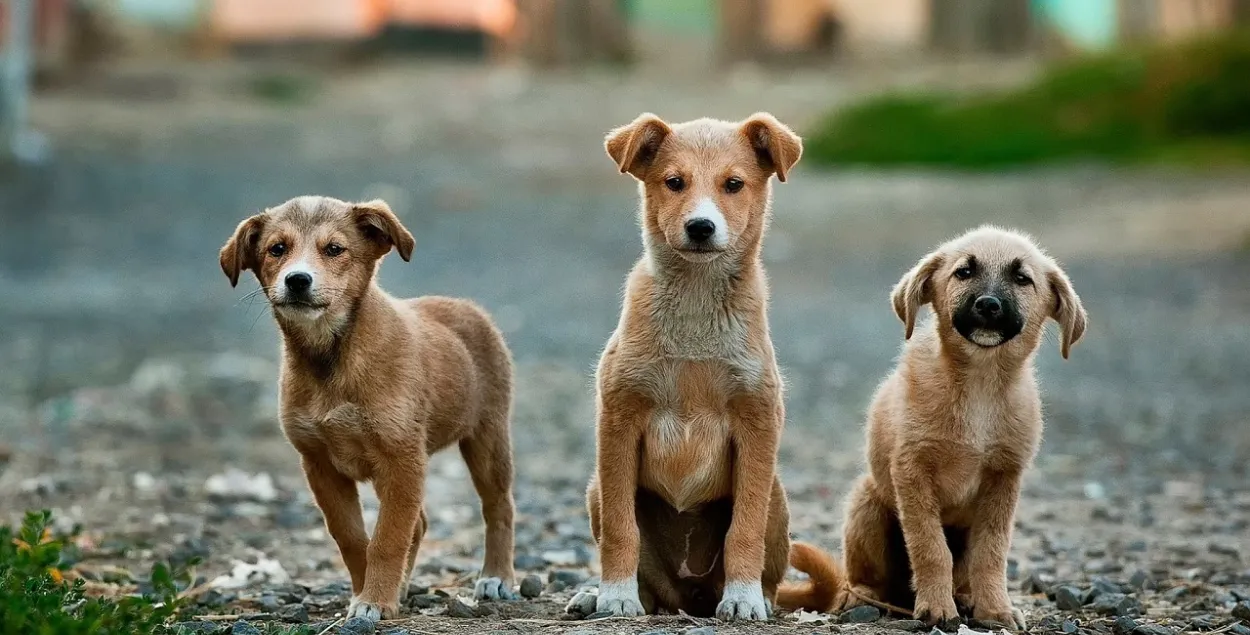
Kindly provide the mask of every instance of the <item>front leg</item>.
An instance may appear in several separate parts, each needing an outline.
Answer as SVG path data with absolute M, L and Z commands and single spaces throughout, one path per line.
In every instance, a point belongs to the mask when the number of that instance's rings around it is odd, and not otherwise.
M 764 597 L 761 581 L 765 560 L 765 545 L 779 437 L 784 416 L 780 400 L 772 396 L 754 395 L 732 400 L 729 408 L 735 415 L 732 437 L 733 449 L 733 508 L 731 524 L 725 540 L 725 564 L 726 584 L 715 615 L 721 619 L 767 620 L 771 611 Z
M 616 616 L 636 617 L 645 614 L 639 595 L 637 570 L 639 562 L 640 539 L 635 512 L 642 430 L 651 412 L 651 403 L 639 396 L 619 391 L 604 391 L 600 398 L 597 432 L 597 478 L 599 490 L 599 525 L 601 533 L 599 544 L 602 572 L 595 612 L 606 612 Z
M 915 618 L 933 625 L 957 619 L 959 615 L 954 601 L 953 580 L 953 558 L 945 537 L 941 520 L 941 510 L 933 487 L 932 468 L 922 463 L 905 459 L 895 461 L 892 470 L 900 524 L 913 574 L 913 585 L 916 595 L 913 613 Z
M 1023 613 L 1013 608 L 1007 592 L 1006 561 L 1012 535 L 1014 518 L 1018 500 L 1021 474 L 1017 471 L 986 474 L 977 504 L 978 512 L 972 524 L 967 556 L 973 618 L 1025 629 Z
M 374 476 L 374 485 L 380 504 L 378 521 L 367 551 L 368 568 L 363 590 L 348 609 L 347 617 L 364 617 L 374 621 L 396 617 L 399 609 L 398 603 L 401 587 L 406 584 L 405 574 L 410 550 L 418 547 L 413 540 L 421 518 L 425 472 L 425 459 L 424 448 L 408 448 L 398 451 L 388 448 L 384 457 L 380 458 Z
M 358 595 L 364 587 L 367 571 L 367 548 L 369 539 L 365 529 L 356 482 L 338 472 L 331 464 L 328 458 L 313 454 L 301 454 L 302 467 L 314 498 L 324 518 L 327 530 L 338 546 L 342 558 L 351 578 L 353 595 Z

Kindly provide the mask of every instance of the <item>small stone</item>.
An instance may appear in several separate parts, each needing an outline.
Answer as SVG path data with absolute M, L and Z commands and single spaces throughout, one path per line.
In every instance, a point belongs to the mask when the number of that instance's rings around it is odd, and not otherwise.
M 588 616 L 594 613 L 597 607 L 597 595 L 590 592 L 583 592 L 575 595 L 570 602 L 566 609 L 570 614 L 583 617 Z
M 1209 548 L 1210 552 L 1214 554 L 1226 556 L 1233 558 L 1240 558 L 1240 551 L 1237 545 L 1221 543 L 1210 543 Z
M 266 612 L 275 612 L 281 608 L 282 608 L 283 604 L 276 596 L 270 593 L 265 593 L 259 598 L 258 603 L 261 608 Z
M 549 584 L 546 589 L 548 593 L 553 594 L 559 593 L 567 589 L 569 587 L 563 582 L 558 580 Z
M 548 583 L 562 582 L 567 587 L 574 587 L 580 584 L 586 579 L 586 575 L 577 571 L 565 570 L 553 570 L 548 575 Z
M 539 570 L 546 567 L 546 562 L 542 557 L 531 554 L 518 554 L 514 559 L 514 568 L 522 570 Z
M 1037 571 L 1033 571 L 1024 579 L 1021 585 L 1021 591 L 1027 595 L 1034 595 L 1046 593 L 1053 581 L 1050 577 Z
M 1148 548 L 1148 543 L 1144 540 L 1139 539 L 1131 541 L 1124 546 L 1125 550 L 1131 552 L 1145 552 Z
M 1191 617 L 1190 622 L 1191 626 L 1197 630 L 1203 631 L 1216 629 L 1223 625 L 1223 621 L 1213 615 L 1207 614 Z
M 376 630 L 376 622 L 363 617 L 353 617 L 340 626 L 338 632 L 341 635 L 372 635 Z
M 699 627 L 693 627 L 683 631 L 683 635 L 715 635 L 716 632 L 714 627 L 708 626 L 703 626 Z
M 1019 579 L 1019 562 L 1013 558 L 1007 560 L 1007 578 L 1010 582 Z
M 1140 591 L 1151 590 L 1155 588 L 1155 583 L 1153 578 L 1149 572 L 1142 570 L 1138 570 L 1132 574 L 1129 580 L 1129 585 L 1134 589 Z
M 877 607 L 869 605 L 863 605 L 851 609 L 842 613 L 839 618 L 839 622 L 847 624 L 864 623 L 870 623 L 878 621 L 881 617 L 881 612 Z
M 1230 632 L 1234 633 L 1234 635 L 1250 635 L 1250 627 L 1240 623 L 1230 626 Z
M 1114 573 L 1122 570 L 1122 566 L 1112 560 L 1101 558 L 1096 558 L 1086 562 L 1083 568 L 1086 572 L 1092 574 L 1097 574 Z
M 533 573 L 524 577 L 521 582 L 519 589 L 521 596 L 528 598 L 536 598 L 541 595 L 543 588 L 543 584 L 541 578 Z
M 421 595 L 410 596 L 407 601 L 408 605 L 411 609 L 420 610 L 429 609 L 442 604 L 446 598 L 431 594 L 419 594 Z
M 1077 624 L 1071 620 L 1064 619 L 1061 625 L 1060 629 L 1062 633 L 1069 635 L 1077 632 L 1079 628 Z
M 1128 635 L 1134 632 L 1138 626 L 1137 622 L 1132 618 L 1128 616 L 1121 616 L 1116 618 L 1112 626 L 1113 632 L 1117 635 Z
M 1055 589 L 1055 602 L 1058 609 L 1064 611 L 1079 611 L 1083 608 L 1082 593 L 1077 588 L 1070 586 L 1061 586 Z
M 307 607 L 302 604 L 289 604 L 279 608 L 276 613 L 280 619 L 287 622 L 303 624 L 309 622 L 309 613 Z
M 428 594 L 430 590 L 428 586 L 421 585 L 414 583 L 409 583 L 408 588 L 408 597 L 412 596 Z
M 1182 585 L 1170 589 L 1163 593 L 1163 597 L 1166 601 L 1175 604 L 1190 594 L 1190 590 L 1188 586 Z
M 1133 632 L 1133 635 L 1177 635 L 1177 630 L 1172 628 L 1163 626 L 1158 624 L 1139 624 Z
M 1106 593 L 1099 596 L 1090 608 L 1100 615 L 1109 616 L 1122 616 L 1140 614 L 1140 605 L 1136 600 L 1121 593 Z
M 466 604 L 458 598 L 448 601 L 447 608 L 447 616 L 457 618 L 475 618 L 476 614 L 473 608 Z
M 239 621 L 234 623 L 230 631 L 231 635 L 263 635 L 259 629 L 247 622 L 243 621 Z
M 1092 589 L 1096 592 L 1095 596 L 1108 593 L 1124 593 L 1122 586 L 1103 577 L 1096 577 L 1091 580 Z
M 919 620 L 898 620 L 887 624 L 888 627 L 897 630 L 912 632 L 919 632 L 924 630 L 928 627 L 925 623 Z
M 1233 617 L 1242 620 L 1250 621 L 1250 602 L 1243 602 L 1236 603 L 1231 612 Z

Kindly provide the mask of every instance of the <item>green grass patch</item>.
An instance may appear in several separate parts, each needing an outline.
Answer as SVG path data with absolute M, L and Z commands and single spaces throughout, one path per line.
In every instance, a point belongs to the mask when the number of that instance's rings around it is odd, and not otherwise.
M 1196 164 L 1250 164 L 1250 33 L 1235 34 L 1172 46 L 1127 50 L 1070 61 L 1048 70 L 1032 84 L 1011 92 L 968 96 L 936 94 L 895 94 L 878 97 L 830 114 L 805 139 L 805 156 L 821 164 L 928 165 L 980 169 L 1068 160 L 1095 159 L 1117 162 L 1161 162 Z

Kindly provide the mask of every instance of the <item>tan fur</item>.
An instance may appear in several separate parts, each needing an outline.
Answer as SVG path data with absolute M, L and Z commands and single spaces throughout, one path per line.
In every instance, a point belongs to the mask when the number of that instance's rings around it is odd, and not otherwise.
M 891 300 L 909 338 L 896 368 L 879 388 L 869 411 L 867 451 L 869 470 L 854 486 L 848 499 L 844 532 L 844 573 L 828 568 L 807 570 L 822 588 L 837 584 L 841 590 L 827 608 L 839 610 L 867 601 L 883 601 L 912 607 L 915 617 L 933 623 L 957 617 L 956 596 L 967 604 L 975 618 L 1023 627 L 1021 614 L 1012 607 L 1006 591 L 1006 561 L 1022 474 L 1031 463 L 1041 438 L 1042 420 L 1033 362 L 1048 317 L 1060 323 L 1061 354 L 1065 357 L 1086 328 L 1086 313 L 1060 267 L 1023 235 L 984 226 L 946 244 L 921 260 L 895 287 Z M 1023 330 L 1013 339 L 992 348 L 982 348 L 955 330 L 952 317 L 976 281 L 960 279 L 953 274 L 972 257 L 984 276 L 1002 275 L 1015 260 L 1032 283 L 1010 287 L 1023 319 Z M 934 317 L 915 328 L 916 315 L 922 304 L 932 304 Z M 795 584 L 779 601 L 784 605 L 809 589 Z
M 639 180 L 644 253 L 627 279 L 623 315 L 600 360 L 597 376 L 597 471 L 588 488 L 588 507 L 604 570 L 597 608 L 619 614 L 681 610 L 696 615 L 762 619 L 786 567 L 788 510 L 775 465 L 778 442 L 783 426 L 782 381 L 776 365 L 766 315 L 768 292 L 759 252 L 770 212 L 772 174 L 782 181 L 801 154 L 801 140 L 767 113 L 736 123 L 704 119 L 673 125 L 647 113 L 609 134 L 604 146 L 621 171 Z M 686 247 L 684 226 L 693 210 L 714 206 L 726 227 L 724 243 L 713 252 L 692 252 Z M 665 183 L 680 176 L 686 187 L 676 192 Z M 728 179 L 740 179 L 743 189 L 733 193 Z
M 394 246 L 407 261 L 415 242 L 383 201 L 354 204 L 323 197 L 299 197 L 243 221 L 221 252 L 222 269 L 234 284 L 244 269 L 253 270 L 271 304 L 283 337 L 280 389 L 282 430 L 299 453 L 310 488 L 350 573 L 354 596 L 350 614 L 376 618 L 395 616 L 426 525 L 422 502 L 428 454 L 458 443 L 481 499 L 486 528 L 485 562 L 478 594 L 508 594 L 513 577 L 513 505 L 509 422 L 513 363 L 502 337 L 484 310 L 465 300 L 437 297 L 402 300 L 390 297 L 373 280 L 379 260 Z M 296 268 L 313 272 L 315 309 L 285 306 L 281 274 Z M 355 483 L 372 480 L 382 506 L 373 538 L 367 537 Z M 269 253 L 279 242 L 286 250 L 280 257 Z M 344 251 L 332 255 L 332 244 Z

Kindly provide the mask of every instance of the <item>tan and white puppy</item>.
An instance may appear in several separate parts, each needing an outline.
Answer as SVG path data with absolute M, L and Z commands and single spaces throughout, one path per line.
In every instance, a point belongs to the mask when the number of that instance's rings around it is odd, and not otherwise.
M 606 151 L 621 170 L 639 181 L 643 254 L 628 277 L 620 323 L 606 346 L 597 371 L 597 469 L 587 491 L 591 530 L 600 548 L 602 575 L 595 606 L 598 611 L 629 617 L 661 610 L 734 619 L 767 620 L 775 590 L 786 569 L 789 540 L 786 498 L 776 473 L 777 448 L 784 422 L 782 387 L 767 324 L 768 291 L 759 252 L 770 214 L 772 176 L 783 182 L 802 153 L 801 139 L 770 115 L 760 113 L 738 123 L 706 119 L 671 125 L 648 113 L 606 135 Z M 570 606 L 584 606 L 585 595 L 574 598 Z
M 1033 361 L 1049 318 L 1059 323 L 1061 352 L 1064 359 L 1086 329 L 1087 315 L 1065 272 L 1024 234 L 984 226 L 938 247 L 902 278 L 892 293 L 893 308 L 904 324 L 907 341 L 896 367 L 879 388 L 869 410 L 867 453 L 869 471 L 854 486 L 848 500 L 843 540 L 844 568 L 814 548 L 796 543 L 793 564 L 810 575 L 811 582 L 783 587 L 778 600 L 781 606 L 817 605 L 839 611 L 861 603 L 886 603 L 911 609 L 915 617 L 931 624 L 958 618 L 957 596 L 975 618 L 1024 628 L 1023 615 L 1012 606 L 1007 593 L 1006 566 L 1022 474 L 1030 465 L 1040 443 L 1043 421 Z M 931 304 L 934 316 L 915 328 L 918 310 Z
M 388 618 L 396 615 L 427 524 L 422 500 L 429 454 L 457 443 L 481 499 L 486 529 L 485 562 L 474 593 L 480 599 L 513 598 L 513 504 L 510 429 L 512 360 L 502 336 L 483 309 L 466 300 L 438 297 L 397 300 L 378 287 L 374 278 L 381 258 L 394 248 L 408 261 L 415 241 L 384 202 L 350 203 L 327 197 L 303 196 L 244 220 L 220 252 L 220 265 L 234 286 L 245 269 L 255 273 L 284 337 L 280 383 L 282 429 L 301 457 L 307 481 L 351 576 L 353 596 L 347 617 Z M 366 533 L 356 487 L 359 481 L 372 481 L 380 501 L 380 513 L 372 539 Z

